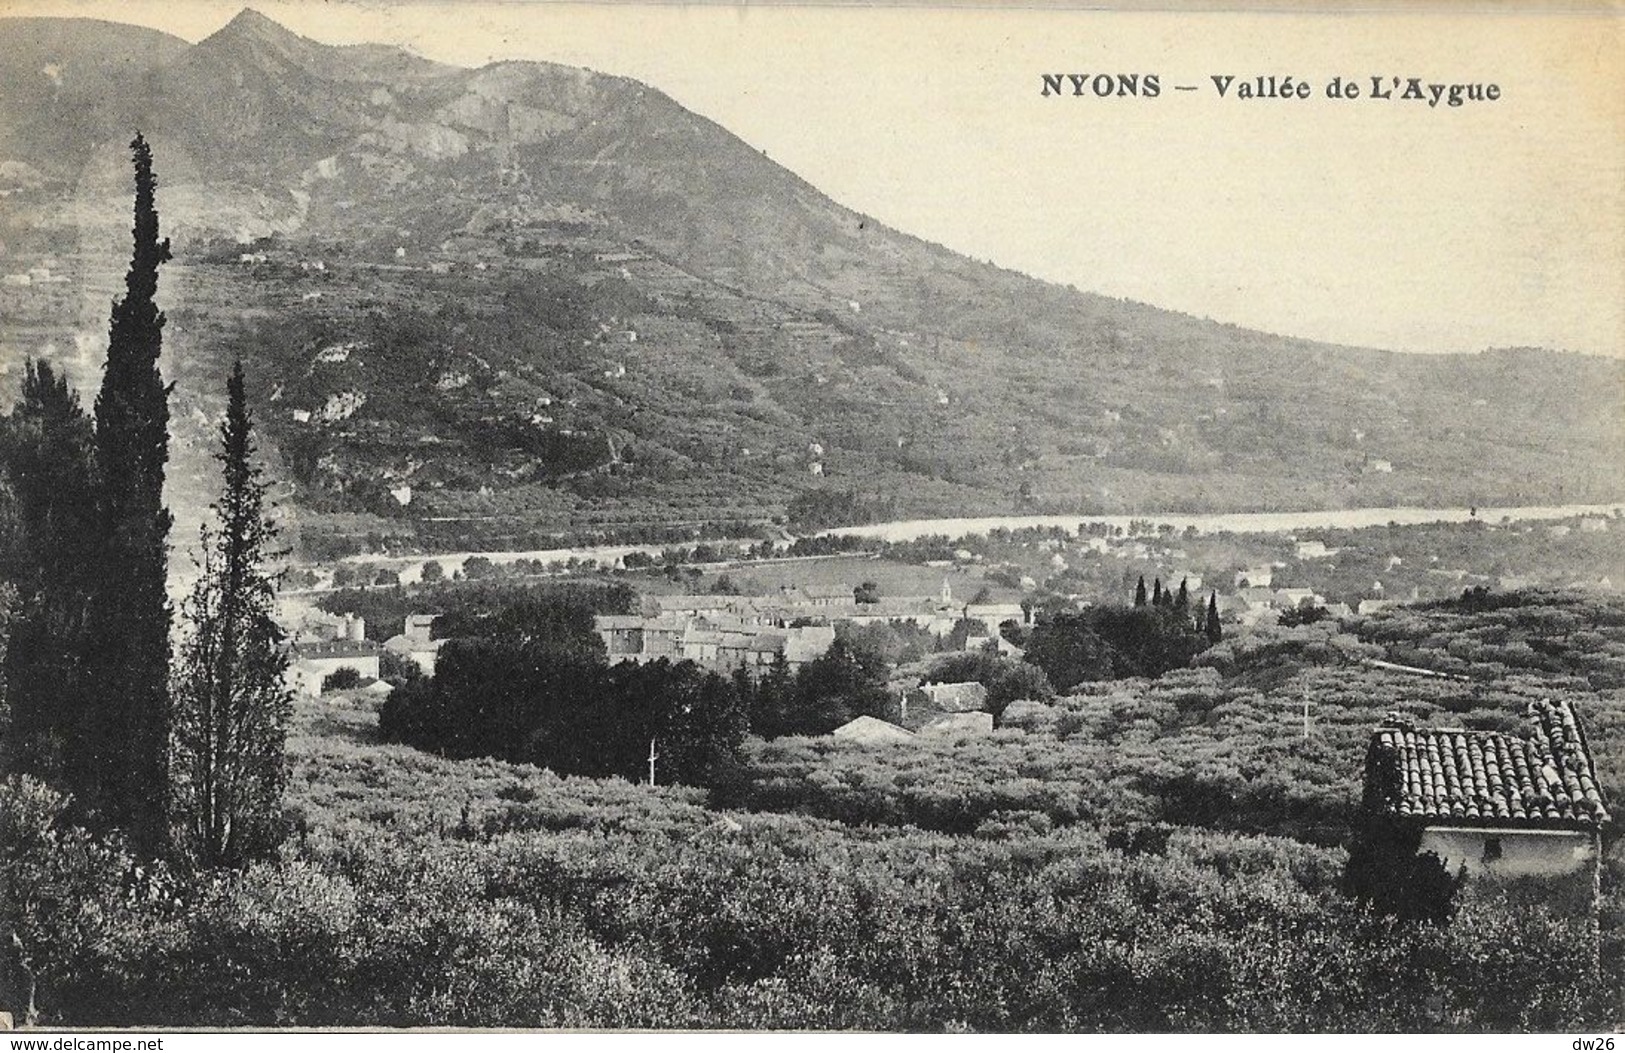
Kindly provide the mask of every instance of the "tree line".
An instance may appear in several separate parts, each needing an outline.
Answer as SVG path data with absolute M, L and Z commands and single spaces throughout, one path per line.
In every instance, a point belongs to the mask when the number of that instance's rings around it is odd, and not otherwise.
M 170 242 L 160 236 L 151 148 L 139 133 L 130 145 L 134 170 L 133 248 L 123 295 L 112 305 L 105 370 L 89 415 L 65 376 L 45 360 L 27 362 L 19 401 L 0 424 L 0 570 L 10 591 L 4 656 L 3 763 L 7 775 L 39 779 L 70 795 L 72 820 L 95 831 L 121 835 L 140 858 L 164 858 L 202 867 L 235 866 L 270 852 L 278 840 L 285 726 L 291 699 L 282 679 L 288 658 L 274 617 L 276 528 L 269 518 L 241 364 L 226 379 L 226 417 L 219 430 L 220 496 L 212 508 L 216 523 L 202 529 L 197 580 L 181 608 L 181 633 L 172 654 L 174 612 L 168 595 L 171 516 L 162 496 L 169 446 L 169 393 L 159 367 L 165 318 L 157 303 L 160 266 L 171 259 Z
M 1148 595 L 1143 576 L 1138 580 L 1133 606 L 1101 605 L 1078 611 L 1056 611 L 1042 614 L 1026 639 L 1026 660 L 1043 670 L 1056 690 L 1065 692 L 1084 682 L 1139 677 L 1154 677 L 1189 664 L 1192 658 L 1224 638 L 1217 607 L 1216 593 L 1211 593 L 1206 607 L 1192 603 L 1185 580 L 1177 590 L 1164 589 L 1159 578 Z
M 887 686 L 891 666 L 881 653 L 843 632 L 825 654 L 793 670 L 782 655 L 755 673 L 740 668 L 725 676 L 686 660 L 611 664 L 591 619 L 604 602 L 616 599 L 614 592 L 561 588 L 534 593 L 485 613 L 463 609 L 446 616 L 436 628 L 445 638 L 433 677 L 407 681 L 392 692 L 379 714 L 383 737 L 451 758 L 488 757 L 535 764 L 563 774 L 622 777 L 633 781 L 715 786 L 733 775 L 747 732 L 766 738 L 825 733 L 862 714 L 897 720 L 899 704 Z
M 563 589 L 531 596 L 489 612 L 460 610 L 445 617 L 447 640 L 437 656 L 435 677 L 409 681 L 392 691 L 380 712 L 379 727 L 384 738 L 453 758 L 488 757 L 535 764 L 563 774 L 622 777 L 636 781 L 706 785 L 716 781 L 735 763 L 749 723 L 742 698 L 728 679 L 687 662 L 608 663 L 603 643 L 593 628 L 594 602 L 610 595 Z

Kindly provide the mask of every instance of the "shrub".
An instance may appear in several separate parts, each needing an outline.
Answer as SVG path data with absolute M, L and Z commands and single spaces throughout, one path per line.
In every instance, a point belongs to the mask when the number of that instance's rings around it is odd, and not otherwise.
M 361 685 L 363 678 L 359 670 L 352 667 L 341 667 L 324 677 L 321 687 L 322 692 L 338 691 L 355 689 Z

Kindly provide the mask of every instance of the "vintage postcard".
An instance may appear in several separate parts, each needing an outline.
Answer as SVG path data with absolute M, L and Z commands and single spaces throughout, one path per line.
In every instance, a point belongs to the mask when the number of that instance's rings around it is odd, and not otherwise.
M 0 0 L 0 1022 L 41 1032 L 250 1030 L 477 1029 L 979 1033 L 1566 1033 L 1596 1050 L 1625 1016 L 1625 543 L 1625 18 L 1616 4 L 1273 8 L 254 0 Z

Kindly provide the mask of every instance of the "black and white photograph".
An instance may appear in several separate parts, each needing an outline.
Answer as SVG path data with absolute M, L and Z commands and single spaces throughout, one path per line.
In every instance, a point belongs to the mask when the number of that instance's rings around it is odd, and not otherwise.
M 0 0 L 0 1025 L 12 1050 L 199 1051 L 259 1034 L 317 1045 L 425 1030 L 496 1043 L 497 1032 L 1543 1036 L 1541 1050 L 1610 1051 L 1625 1016 L 1625 156 L 1625 7 L 1612 3 L 1027 6 L 502 0 Z

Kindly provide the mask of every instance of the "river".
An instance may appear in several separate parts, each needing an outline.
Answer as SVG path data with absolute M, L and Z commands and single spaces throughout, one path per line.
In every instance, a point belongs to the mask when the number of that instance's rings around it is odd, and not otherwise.
M 823 532 L 827 535 L 873 538 L 895 543 L 932 535 L 961 536 L 984 535 L 996 529 L 1061 528 L 1074 534 L 1081 523 L 1098 523 L 1127 530 L 1131 523 L 1167 524 L 1180 533 L 1190 526 L 1203 533 L 1226 532 L 1249 533 L 1292 532 L 1314 529 L 1352 529 L 1397 523 L 1402 525 L 1477 520 L 1492 523 L 1619 515 L 1625 506 L 1625 501 L 1611 504 L 1503 507 L 1429 509 L 1413 507 L 1221 514 L 1142 513 L 1134 515 L 1038 515 L 912 520 L 839 528 Z M 426 556 L 361 555 L 343 561 L 395 569 L 404 585 L 420 581 L 422 564 L 428 559 L 440 564 L 447 576 L 463 568 L 468 559 L 481 555 L 495 564 L 506 565 L 522 559 L 558 564 L 572 558 L 610 564 L 632 552 L 658 554 L 672 544 L 626 544 L 518 551 L 446 553 Z M 709 542 L 725 550 L 743 543 L 737 540 Z
M 829 535 L 875 538 L 891 542 L 907 541 L 930 535 L 945 535 L 952 538 L 968 535 L 984 535 L 996 529 L 1062 528 L 1073 534 L 1081 523 L 1100 523 L 1126 530 L 1131 523 L 1150 523 L 1156 526 L 1169 525 L 1179 532 L 1191 527 L 1202 533 L 1228 532 L 1245 533 L 1291 532 L 1314 529 L 1353 529 L 1394 524 L 1405 525 L 1468 521 L 1475 518 L 1483 522 L 1563 519 L 1581 516 L 1613 516 L 1625 508 L 1625 501 L 1610 504 L 1549 506 L 1456 508 L 1371 508 L 1282 512 L 1195 514 L 1149 512 L 1132 515 L 1034 515 L 899 521 L 826 530 Z

